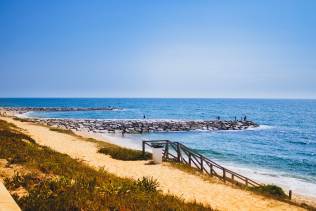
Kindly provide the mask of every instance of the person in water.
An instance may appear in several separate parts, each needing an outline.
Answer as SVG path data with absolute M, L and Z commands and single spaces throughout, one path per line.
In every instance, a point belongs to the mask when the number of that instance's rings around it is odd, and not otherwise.
M 143 119 L 146 119 L 146 117 L 147 116 L 143 115 Z
M 244 119 L 244 121 L 247 121 L 247 116 L 245 114 Z

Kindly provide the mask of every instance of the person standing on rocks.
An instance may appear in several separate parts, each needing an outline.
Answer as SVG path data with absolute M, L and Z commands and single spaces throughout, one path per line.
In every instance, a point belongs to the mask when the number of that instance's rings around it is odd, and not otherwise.
M 245 114 L 244 119 L 244 121 L 247 121 L 247 116 Z
M 126 132 L 125 126 L 124 128 L 123 126 L 122 133 L 123 138 Z

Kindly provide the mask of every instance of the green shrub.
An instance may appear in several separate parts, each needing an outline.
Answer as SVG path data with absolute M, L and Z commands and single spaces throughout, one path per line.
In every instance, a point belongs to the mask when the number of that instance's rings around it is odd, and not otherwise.
M 7 178 L 4 180 L 5 186 L 9 189 L 15 189 L 21 187 L 29 187 L 36 184 L 40 182 L 40 180 L 36 174 L 30 173 L 23 175 L 19 175 L 21 174 L 17 173 L 11 178 Z
M 288 196 L 284 193 L 283 189 L 275 185 L 271 185 L 271 184 L 269 185 L 264 185 L 257 187 L 252 187 L 251 189 L 255 191 L 263 194 L 272 196 L 280 198 L 285 198 Z
M 141 189 L 142 190 L 146 191 L 147 192 L 156 192 L 159 185 L 158 181 L 152 178 L 143 177 L 142 179 L 138 179 L 136 183 Z
M 48 129 L 50 129 L 50 130 L 55 132 L 64 133 L 70 135 L 76 135 L 73 131 L 65 129 L 52 127 Z
M 35 143 L 35 141 L 30 137 L 24 134 L 18 133 L 13 131 L 3 130 L 0 129 L 0 135 L 1 137 L 14 138 L 23 139 L 32 143 Z
M 114 145 L 107 147 L 103 147 L 98 150 L 99 153 L 101 153 L 109 155 L 115 159 L 128 161 L 126 160 L 147 160 L 151 158 L 151 154 L 147 152 L 146 152 L 144 157 L 142 151 L 138 150 L 134 150 L 116 146 Z
M 15 117 L 13 117 L 13 119 L 21 122 L 32 122 L 32 120 L 23 118 Z

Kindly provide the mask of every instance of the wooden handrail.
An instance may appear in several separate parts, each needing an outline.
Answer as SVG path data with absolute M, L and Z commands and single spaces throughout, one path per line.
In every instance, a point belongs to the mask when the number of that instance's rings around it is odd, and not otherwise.
M 182 144 L 178 142 L 172 142 L 168 140 L 144 140 L 142 144 L 143 148 L 143 154 L 145 154 L 145 147 L 147 146 L 152 147 L 152 145 L 163 145 L 164 147 L 163 156 L 165 160 L 172 160 L 177 162 L 182 163 L 191 167 L 196 168 L 205 173 L 209 175 L 218 177 L 226 182 L 227 181 L 234 183 L 236 183 L 247 186 L 260 186 L 262 185 L 246 177 L 228 169 L 222 166 L 206 157 L 202 155 Z M 172 153 L 173 150 L 175 154 Z

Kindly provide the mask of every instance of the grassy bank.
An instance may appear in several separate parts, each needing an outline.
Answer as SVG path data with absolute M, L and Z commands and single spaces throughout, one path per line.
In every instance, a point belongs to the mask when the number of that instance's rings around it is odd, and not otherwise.
M 0 120 L 0 158 L 8 160 L 8 165 L 20 165 L 30 172 L 26 174 L 17 174 L 12 178 L 7 178 L 4 183 L 11 192 L 19 190 L 25 194 L 14 193 L 14 198 L 23 210 L 210 210 L 210 208 L 205 207 L 197 203 L 186 203 L 181 199 L 177 197 L 169 195 L 164 195 L 157 190 L 159 184 L 154 180 L 150 178 L 143 178 L 137 181 L 117 177 L 102 170 L 98 171 L 64 154 L 59 153 L 48 148 L 36 144 L 34 140 L 15 129 L 13 125 Z

